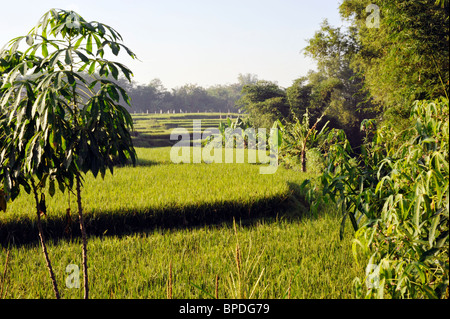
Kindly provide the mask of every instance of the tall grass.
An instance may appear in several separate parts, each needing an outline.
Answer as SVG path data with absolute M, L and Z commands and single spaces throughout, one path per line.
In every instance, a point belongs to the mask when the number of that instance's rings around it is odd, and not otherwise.
M 299 185 L 308 175 L 303 175 L 281 168 L 273 175 L 259 175 L 259 165 L 244 164 L 172 164 L 168 158 L 169 148 L 162 149 L 139 149 L 140 166 L 116 168 L 114 174 L 107 173 L 104 179 L 99 178 L 95 179 L 91 174 L 85 175 L 83 195 L 83 205 L 85 209 L 86 226 L 92 234 L 110 233 L 137 230 L 143 227 L 191 225 L 214 222 L 235 217 L 250 217 L 271 214 L 278 206 L 289 204 L 296 192 L 294 185 Z M 0 214 L 0 242 L 33 240 L 35 231 L 32 197 L 23 192 L 20 197 L 8 206 L 8 212 Z M 54 197 L 47 196 L 47 217 L 43 221 L 50 236 L 61 236 L 67 225 L 67 209 L 76 207 L 75 196 L 57 192 Z
M 351 286 L 354 277 L 363 275 L 353 261 L 351 253 L 351 234 L 347 233 L 343 241 L 339 241 L 339 217 L 329 212 L 316 219 L 290 219 L 285 216 L 263 220 L 246 226 L 237 221 L 236 232 L 231 223 L 187 229 L 156 229 L 152 231 L 121 236 L 103 237 L 92 237 L 89 242 L 91 285 L 91 298 L 167 298 L 171 264 L 172 264 L 171 289 L 172 298 L 212 298 L 217 292 L 218 298 L 235 298 L 239 292 L 233 283 L 237 277 L 236 250 L 236 236 L 238 237 L 241 262 L 241 297 L 264 298 L 287 298 L 286 292 L 290 287 L 290 298 L 352 298 Z M 8 288 L 6 298 L 52 298 L 52 292 L 38 248 L 35 244 L 11 248 L 6 284 Z M 82 298 L 82 289 L 69 289 L 63 285 L 68 274 L 64 271 L 68 264 L 81 265 L 78 242 L 61 241 L 47 243 L 52 256 L 57 280 L 60 284 L 62 298 Z M 1 250 L 0 264 L 5 264 L 6 250 Z

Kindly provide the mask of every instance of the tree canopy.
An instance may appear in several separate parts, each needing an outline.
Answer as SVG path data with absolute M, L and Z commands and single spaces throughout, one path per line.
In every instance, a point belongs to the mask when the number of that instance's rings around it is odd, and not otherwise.
M 379 6 L 380 17 L 378 28 L 366 23 L 367 15 L 365 9 L 369 2 L 364 0 L 344 0 L 340 7 L 341 16 L 349 21 L 353 28 L 357 28 L 357 38 L 359 45 L 359 49 L 352 62 L 352 66 L 360 73 L 364 74 L 364 82 L 375 102 L 383 109 L 403 117 L 409 117 L 410 106 L 412 101 L 418 99 L 431 99 L 444 95 L 448 92 L 449 78 L 449 28 L 448 1 L 437 1 L 433 0 L 417 1 L 412 0 L 400 1 L 374 0 L 369 3 Z

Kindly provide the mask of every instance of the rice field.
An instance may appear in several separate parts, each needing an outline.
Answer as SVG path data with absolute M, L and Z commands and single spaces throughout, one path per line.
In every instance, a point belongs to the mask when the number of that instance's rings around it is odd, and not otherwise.
M 156 299 L 175 298 L 197 299 L 206 298 L 315 298 L 352 298 L 352 281 L 355 276 L 364 277 L 363 269 L 355 263 L 351 250 L 352 235 L 350 226 L 343 241 L 339 240 L 340 215 L 331 207 L 326 207 L 316 216 L 311 216 L 298 187 L 305 178 L 314 178 L 314 174 L 305 174 L 279 167 L 275 174 L 259 174 L 260 164 L 173 164 L 170 159 L 170 147 L 145 148 L 138 147 L 138 166 L 116 167 L 112 176 L 109 172 L 103 180 L 86 174 L 82 194 L 88 235 L 88 264 L 90 276 L 90 294 L 92 298 L 152 298 Z M 53 292 L 39 244 L 32 197 L 23 192 L 16 201 L 8 205 L 8 212 L 0 214 L 0 273 L 5 274 L 0 281 L 0 298 L 53 298 Z M 57 192 L 53 198 L 47 195 L 47 215 L 43 220 L 49 253 L 63 298 L 82 298 L 83 289 L 70 288 L 66 285 L 68 265 L 78 265 L 81 270 L 81 248 L 74 196 Z M 136 126 L 137 131 L 154 129 L 145 125 Z M 67 208 L 73 213 L 68 218 Z

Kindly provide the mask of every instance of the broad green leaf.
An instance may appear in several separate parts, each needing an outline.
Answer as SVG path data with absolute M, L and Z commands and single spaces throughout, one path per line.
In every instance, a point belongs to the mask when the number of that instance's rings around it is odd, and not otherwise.
M 106 31 L 103 25 L 104 24 L 98 23 L 97 24 L 97 28 L 98 32 L 102 38 L 104 36 Z
M 119 54 L 120 48 L 118 44 L 114 42 L 111 42 L 110 45 L 110 47 L 114 55 L 117 56 Z
M 75 51 L 79 48 L 82 42 L 85 38 L 84 37 L 80 37 L 75 44 L 73 48 Z
M 76 85 L 76 80 L 75 82 L 74 74 L 71 72 L 70 71 L 66 72 L 66 73 L 68 80 L 69 84 L 72 86 Z
M 119 75 L 118 69 L 114 66 L 115 65 L 111 63 L 110 65 L 109 63 L 109 68 L 111 72 L 112 76 L 113 74 L 114 79 L 118 80 L 118 73 Z
M 78 69 L 78 72 L 83 72 L 90 63 L 88 62 L 84 64 Z
M 133 74 L 128 68 L 123 65 L 119 63 L 114 63 L 120 68 L 122 72 L 128 80 L 130 83 L 131 81 L 131 77 Z
M 107 88 L 109 96 L 114 100 L 118 102 L 119 100 L 119 95 L 117 91 L 114 86 L 110 85 Z
M 72 51 L 71 49 L 67 49 L 66 51 L 65 60 L 66 65 L 71 65 L 73 62 L 73 60 L 71 52 Z
M 429 229 L 428 241 L 431 248 L 433 245 L 433 243 L 436 237 L 436 231 L 438 224 L 439 226 L 440 218 L 440 214 L 437 214 L 432 220 L 430 230 Z
M 92 62 L 88 71 L 88 73 L 92 75 L 95 71 L 95 67 L 96 61 L 92 61 Z
M 49 186 L 49 194 L 52 198 L 55 194 L 55 181 L 54 179 L 50 179 Z
M 51 57 L 51 59 L 49 61 L 49 65 L 50 67 L 54 67 L 54 66 L 58 61 L 59 54 L 63 51 L 62 50 L 58 50 L 56 51 L 50 55 Z
M 42 50 L 42 54 L 45 59 L 48 55 L 48 51 L 46 43 L 43 43 L 41 47 Z
M 93 50 L 92 52 L 92 36 L 90 33 L 87 39 L 86 49 L 88 52 L 88 53 L 92 54 Z
M 99 75 L 102 76 L 108 77 L 109 73 L 107 68 L 107 64 L 105 63 L 103 63 L 103 65 L 102 63 L 99 71 Z
M 421 204 L 423 200 L 423 195 L 418 195 L 415 201 L 413 220 L 413 222 L 416 228 L 416 232 L 420 231 L 419 230 L 420 224 L 421 208 Z
M 94 33 L 92 35 L 96 43 L 96 45 L 98 49 L 102 47 L 102 43 L 99 37 Z
M 136 59 L 136 56 L 129 48 L 122 44 L 118 44 L 121 46 L 125 49 L 128 55 L 134 59 Z
M 84 55 L 84 54 L 79 51 L 75 50 L 77 51 L 74 51 L 82 61 L 82 62 L 86 63 L 90 62 L 89 58 Z

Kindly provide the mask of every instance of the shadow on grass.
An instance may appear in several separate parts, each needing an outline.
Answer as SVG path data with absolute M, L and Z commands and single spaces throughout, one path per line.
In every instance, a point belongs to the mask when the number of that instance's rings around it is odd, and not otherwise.
M 211 203 L 205 203 L 197 205 L 185 205 L 173 204 L 160 209 L 146 208 L 132 210 L 110 211 L 95 211 L 85 212 L 85 223 L 88 236 L 120 236 L 132 233 L 146 232 L 155 229 L 171 229 L 194 228 L 232 222 L 233 218 L 241 221 L 243 225 L 250 225 L 266 218 L 279 218 L 298 219 L 308 215 L 308 208 L 298 191 L 298 184 L 289 184 L 290 188 L 289 193 L 248 203 L 235 201 L 231 201 Z M 38 231 L 35 219 L 26 217 L 19 220 L 0 224 L 0 245 L 7 247 L 8 245 L 17 246 L 32 244 L 38 244 Z M 61 240 L 72 240 L 81 236 L 76 212 L 72 212 L 72 217 L 70 221 L 66 218 L 59 216 L 49 216 L 42 219 L 45 238 L 54 242 Z

